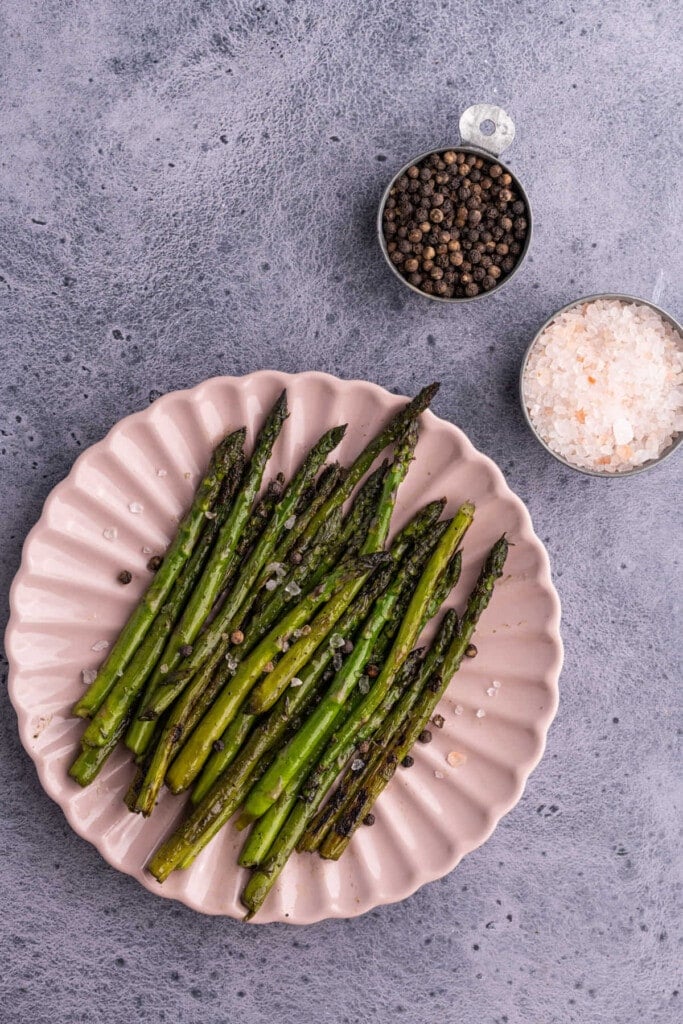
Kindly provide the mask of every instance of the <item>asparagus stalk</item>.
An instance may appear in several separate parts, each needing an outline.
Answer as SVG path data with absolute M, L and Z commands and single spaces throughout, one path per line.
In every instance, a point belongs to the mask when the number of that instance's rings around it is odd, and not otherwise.
M 211 610 L 234 560 L 237 547 L 261 485 L 265 467 L 287 415 L 286 392 L 283 391 L 270 412 L 258 437 L 246 473 L 244 483 L 235 498 L 229 515 L 220 532 L 202 576 L 164 650 L 160 662 L 149 683 L 149 692 L 154 693 L 164 677 L 172 672 L 181 656 L 181 648 L 192 644 Z M 152 730 L 137 718 L 126 735 L 127 745 L 136 753 L 142 753 L 149 741 Z
M 416 577 L 424 567 L 424 545 L 418 545 L 391 584 L 375 603 L 372 613 L 364 625 L 359 640 L 319 705 L 296 734 L 277 756 L 272 766 L 250 793 L 245 805 L 244 817 L 247 821 L 256 819 L 267 812 L 293 778 L 300 778 L 308 762 L 330 737 L 341 710 L 352 693 L 360 676 L 383 629 L 394 613 L 402 593 L 411 588 Z
M 114 750 L 125 731 L 127 723 L 124 719 L 120 724 L 118 729 L 105 746 L 99 747 L 83 747 L 70 767 L 68 774 L 83 787 L 87 786 L 94 780 L 108 758 Z
M 192 652 L 175 672 L 162 680 L 142 716 L 156 717 L 175 700 L 202 666 L 212 655 L 225 635 L 230 635 L 239 624 L 256 596 L 255 584 L 259 574 L 271 557 L 278 539 L 288 523 L 303 493 L 313 480 L 327 456 L 340 442 L 346 430 L 345 424 L 327 431 L 312 448 L 277 505 L 269 522 L 239 575 L 216 618 L 196 643 Z
M 308 543 L 304 544 L 300 539 L 305 532 L 310 541 L 318 533 L 318 528 L 309 535 L 307 531 L 313 519 L 329 498 L 342 483 L 345 478 L 347 470 L 336 463 L 332 463 L 324 468 L 321 472 L 317 482 L 313 499 L 309 505 L 297 513 L 295 522 L 291 530 L 282 536 L 272 556 L 272 562 L 284 562 L 293 550 L 304 550 Z M 256 589 L 260 594 L 263 585 L 268 577 L 268 573 L 263 573 L 257 582 Z
M 360 708 L 344 723 L 335 739 L 325 751 L 322 763 L 316 771 L 321 772 L 329 764 L 334 762 L 353 740 L 354 734 L 367 716 L 372 714 L 382 701 L 398 670 L 410 651 L 426 622 L 434 592 L 438 590 L 439 578 L 443 576 L 463 536 L 473 519 L 474 507 L 471 503 L 464 503 L 454 517 L 430 558 L 418 582 L 388 657 L 381 672 Z
M 285 654 L 269 674 L 255 686 L 252 680 L 245 689 L 241 684 L 227 687 L 219 699 L 216 707 L 209 710 L 179 756 L 179 772 L 192 782 L 210 755 L 212 745 L 239 714 L 239 704 L 249 692 L 248 714 L 261 714 L 272 706 L 306 662 L 316 648 L 328 635 L 337 621 L 356 596 L 370 573 L 378 566 L 373 562 L 368 562 L 367 572 L 349 580 L 346 586 L 336 593 L 310 626 L 310 632 Z M 381 551 L 386 538 L 397 491 L 409 468 L 417 440 L 417 427 L 410 424 L 396 453 L 394 462 L 384 477 L 378 509 L 361 550 L 364 555 Z M 280 628 L 279 641 L 281 646 L 289 641 L 289 630 Z
M 332 828 L 344 819 L 365 782 L 381 759 L 389 744 L 394 741 L 399 730 L 417 701 L 425 686 L 442 667 L 449 645 L 458 631 L 458 616 L 454 610 L 448 610 L 442 620 L 437 636 L 422 663 L 413 683 L 402 695 L 373 737 L 370 750 L 362 752 L 364 764 L 360 770 L 353 771 L 348 765 L 334 793 L 334 799 L 322 806 L 306 830 L 305 845 L 299 844 L 299 849 L 313 850 L 318 848 Z
M 302 562 L 294 567 L 288 575 L 276 581 L 277 585 L 271 594 L 267 589 L 268 599 L 261 602 L 251 617 L 245 630 L 245 640 L 240 649 L 240 656 L 244 657 L 269 630 L 285 612 L 290 601 L 290 590 L 299 588 L 304 593 L 313 588 L 338 561 L 343 517 L 340 509 L 335 509 L 321 528 L 314 544 L 305 555 Z M 272 563 L 278 565 L 283 563 Z
M 182 777 L 186 785 L 193 781 L 210 754 L 213 745 L 236 716 L 241 705 L 259 678 L 280 653 L 287 638 L 297 629 L 305 626 L 304 635 L 278 662 L 278 667 L 286 659 L 291 673 L 285 684 L 289 683 L 303 663 L 295 651 L 305 643 L 304 649 L 310 657 L 309 645 L 304 642 L 308 639 L 308 621 L 317 607 L 336 598 L 339 593 L 347 594 L 350 581 L 364 578 L 382 563 L 384 556 L 380 554 L 360 558 L 350 564 L 342 564 L 283 618 L 237 668 L 236 673 L 207 712 L 178 755 L 175 778 Z M 281 681 L 284 673 L 278 672 L 278 677 Z
M 356 485 L 365 474 L 379 454 L 389 445 L 403 435 L 410 424 L 417 421 L 421 413 L 428 407 L 439 388 L 439 383 L 434 383 L 421 390 L 417 396 L 398 411 L 357 457 L 349 468 L 344 479 L 313 517 L 307 529 L 307 536 L 312 537 L 333 508 L 342 505 L 351 494 Z
M 343 512 L 341 507 L 334 508 L 321 526 L 312 545 L 303 554 L 299 553 L 302 561 L 280 584 L 267 601 L 256 613 L 249 625 L 249 643 L 263 635 L 282 613 L 287 603 L 286 587 L 290 583 L 307 590 L 316 585 L 333 566 L 352 540 L 366 536 L 375 505 L 380 496 L 383 477 L 388 465 L 387 461 L 370 475 L 359 491 L 351 511 L 342 529 Z
M 426 538 L 437 542 L 441 526 L 437 521 L 446 500 L 432 502 L 425 506 L 401 532 L 393 542 L 390 553 L 395 564 L 403 557 L 411 544 L 424 542 Z M 390 566 L 382 572 L 377 572 L 337 624 L 341 636 L 353 636 L 368 612 L 370 605 L 386 586 L 393 571 Z M 231 762 L 237 753 L 228 729 L 219 742 L 221 748 L 213 753 L 192 793 L 193 803 L 199 803 L 221 773 Z M 291 701 L 293 714 L 296 710 L 295 702 L 308 685 L 311 675 L 318 680 L 333 658 L 334 650 L 328 645 L 323 645 L 301 673 L 302 687 L 294 690 L 291 696 L 284 695 L 271 711 L 269 721 L 274 717 L 277 722 L 284 713 L 283 701 Z M 175 793 L 183 787 L 176 788 L 175 765 L 171 765 L 167 779 Z M 255 717 L 243 711 L 240 717 L 250 724 L 254 722 Z M 373 658 L 378 659 L 378 645 L 373 651 Z M 280 730 L 275 741 L 279 741 L 281 734 Z
M 306 773 L 304 770 L 303 776 L 290 779 L 283 788 L 276 801 L 263 816 L 256 821 L 238 859 L 240 865 L 246 867 L 256 867 L 264 861 L 272 844 L 293 808 L 301 790 Z M 410 683 L 419 670 L 421 651 L 413 651 L 404 664 L 395 684 L 387 698 L 384 713 Z M 304 766 L 310 770 L 314 762 L 313 752 Z M 238 819 L 237 825 L 239 829 L 241 819 Z M 361 748 L 368 745 L 367 739 Z
M 205 626 L 211 623 L 232 580 L 242 559 L 246 556 L 261 533 L 276 503 L 282 495 L 284 476 L 280 473 L 268 485 L 264 494 L 255 505 L 238 543 L 233 561 L 224 581 L 222 591 L 205 621 Z M 149 752 L 150 746 L 154 746 L 159 733 L 154 727 L 154 722 L 144 721 L 139 717 L 134 720 L 131 728 L 136 738 L 136 742 L 143 753 L 136 756 L 141 757 Z M 140 711 L 150 701 L 153 680 L 149 679 L 139 703 Z M 220 515 L 212 523 L 219 531 L 229 512 L 229 505 L 224 515 Z M 133 676 L 133 664 L 128 668 Z M 161 651 L 154 662 L 158 662 Z M 145 764 L 150 762 L 147 756 Z
M 176 535 L 169 547 L 143 598 L 133 611 L 92 684 L 74 706 L 73 713 L 79 717 L 92 717 L 125 669 L 150 628 L 175 582 L 192 553 L 205 525 L 207 512 L 211 513 L 224 479 L 231 466 L 240 459 L 243 449 L 245 430 L 240 429 L 227 436 L 217 447 L 212 455 L 207 473 L 199 485 L 190 509 L 180 524 Z
M 272 749 L 284 734 L 290 699 L 289 690 L 270 713 L 266 729 L 258 729 L 233 767 L 209 789 L 216 776 L 211 775 L 200 797 L 201 802 L 185 824 L 161 847 L 151 862 L 150 869 L 162 882 L 177 865 L 187 866 L 222 827 L 244 800 L 252 783 L 258 780 L 268 767 L 263 765 L 263 751 Z M 393 541 L 391 552 L 395 564 L 399 563 L 412 543 L 423 545 L 425 559 L 431 547 L 438 543 L 442 530 L 448 529 L 449 523 L 435 524 L 445 503 L 443 499 L 426 505 Z M 373 601 L 387 587 L 388 575 L 383 581 L 379 572 L 339 624 L 343 636 L 353 634 Z M 435 614 L 456 580 L 450 565 L 439 582 L 420 626 L 421 631 L 427 619 Z M 393 640 L 406 606 L 403 596 L 396 610 L 396 624 L 391 620 L 372 652 L 374 663 L 381 660 L 384 650 Z M 406 661 L 382 707 L 380 718 L 396 699 L 400 690 L 403 673 L 409 666 L 413 653 Z M 315 659 L 321 672 L 331 659 L 332 651 L 327 647 L 316 653 Z M 359 736 L 370 735 L 376 727 L 376 714 L 361 729 Z M 307 669 L 314 667 L 312 662 L 302 674 L 302 688 L 293 692 L 300 695 L 308 685 Z M 341 761 L 350 756 L 355 737 Z M 459 567 L 460 555 L 451 560 Z M 299 710 L 293 706 L 297 696 L 292 696 L 292 711 Z M 371 603 L 361 609 L 363 599 Z M 330 784 L 336 775 L 335 767 Z
M 163 606 L 131 660 L 93 717 L 82 737 L 82 744 L 94 746 L 105 746 L 117 731 L 121 721 L 129 716 L 138 695 L 158 661 L 168 637 L 188 598 L 197 583 L 219 530 L 229 511 L 230 501 L 240 481 L 243 469 L 243 459 L 238 457 L 233 464 L 224 481 L 215 519 L 206 521 L 203 531 L 190 558 L 176 581 L 167 601 Z
M 219 749 L 213 752 L 192 792 L 192 803 L 198 803 L 221 773 L 234 759 L 248 730 L 257 718 L 243 709 L 219 740 Z M 437 544 L 441 530 L 446 528 L 447 524 L 436 524 L 445 503 L 445 499 L 428 503 L 395 538 L 390 553 L 396 565 L 412 544 L 421 544 L 425 550 L 425 558 L 428 553 L 428 544 Z M 337 628 L 343 637 L 353 636 L 368 611 L 368 598 L 372 600 L 385 589 L 389 576 L 377 573 L 338 623 Z M 306 687 L 311 667 L 319 678 L 332 660 L 334 651 L 327 645 L 323 645 L 316 653 L 315 658 L 301 672 L 302 686 Z M 185 787 L 183 781 L 176 778 L 173 764 L 167 774 L 167 783 L 175 793 Z M 377 644 L 371 653 L 376 662 L 384 647 L 393 638 L 386 630 L 382 642 Z M 395 618 L 397 629 L 410 593 L 406 587 L 406 597 L 402 596 Z M 283 699 L 279 701 L 271 713 L 276 712 Z M 436 613 L 437 607 L 429 616 Z M 295 693 L 302 693 L 300 688 Z
M 311 634 L 284 657 L 272 673 L 258 684 L 251 692 L 248 709 L 250 713 L 259 714 L 269 709 L 286 687 L 294 674 L 301 667 L 316 648 L 328 635 L 338 619 L 357 594 L 364 581 L 360 578 L 350 582 L 345 590 L 320 613 L 312 625 Z M 384 477 L 376 513 L 361 549 L 365 554 L 382 549 L 389 531 L 391 517 L 398 488 L 405 477 L 413 457 L 418 435 L 417 424 L 411 421 L 396 452 L 395 459 Z M 290 667 L 295 663 L 296 667 L 293 674 Z
M 262 905 L 304 832 L 308 823 L 339 773 L 336 765 L 329 768 L 313 794 L 302 793 L 302 798 L 294 803 L 288 817 L 269 849 L 266 860 L 251 875 L 240 897 L 248 912 L 245 918 L 250 919 Z M 389 691 L 381 705 L 364 724 L 357 738 L 358 742 L 365 742 L 378 728 L 400 693 L 400 686 L 396 682 Z M 406 659 L 400 676 L 409 680 L 412 675 L 410 659 Z
M 315 698 L 320 681 L 332 658 L 332 649 L 325 645 L 313 657 L 301 674 L 302 686 L 288 689 L 254 731 L 230 771 L 218 778 L 225 766 L 220 763 L 207 765 L 192 795 L 198 806 L 186 821 L 159 849 L 150 863 L 150 869 L 161 882 L 179 862 L 173 862 L 173 853 L 185 845 L 195 856 L 226 823 L 243 800 L 253 780 L 263 766 L 270 751 L 274 750 L 295 720 L 305 712 Z M 352 635 L 367 614 L 377 596 L 387 584 L 391 570 L 387 567 L 374 574 L 342 621 L 345 634 Z M 167 781 L 174 793 L 185 787 L 175 785 L 175 761 L 167 774 Z M 223 751 L 217 752 L 212 756 L 217 759 Z
M 338 859 L 347 847 L 353 834 L 393 776 L 397 766 L 410 751 L 434 712 L 461 663 L 481 615 L 489 603 L 496 581 L 502 574 L 509 544 L 503 535 L 496 543 L 487 557 L 475 587 L 470 596 L 460 627 L 447 652 L 440 672 L 433 676 L 421 693 L 413 709 L 408 708 L 400 734 L 385 755 L 380 758 L 364 784 L 346 806 L 346 810 L 321 847 L 321 854 L 328 859 Z

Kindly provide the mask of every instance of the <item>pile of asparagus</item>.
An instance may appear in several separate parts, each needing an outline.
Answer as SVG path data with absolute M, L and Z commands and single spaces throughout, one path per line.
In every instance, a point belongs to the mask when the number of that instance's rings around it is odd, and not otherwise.
M 414 646 L 457 582 L 461 566 L 460 543 L 474 516 L 474 505 L 465 502 L 450 521 L 441 520 L 445 499 L 426 504 L 386 547 L 397 492 L 414 456 L 420 415 L 439 388 L 434 383 L 399 411 L 348 467 L 325 461 L 344 436 L 344 425 L 327 431 L 310 450 L 289 484 L 280 473 L 259 497 L 268 460 L 288 414 L 285 391 L 270 411 L 247 460 L 244 428 L 229 434 L 216 448 L 190 508 L 140 604 L 134 610 L 94 680 L 74 708 L 75 715 L 90 719 L 69 774 L 82 785 L 90 784 L 121 739 L 134 755 L 138 770 L 125 799 L 131 811 L 151 815 L 163 784 L 175 794 L 191 790 L 191 811 L 153 856 L 147 868 L 162 883 L 176 868 L 186 868 L 238 810 L 237 829 L 252 826 L 238 863 L 253 870 L 241 897 L 250 917 L 260 908 L 290 855 L 298 848 L 338 859 L 361 823 L 373 824 L 372 806 L 427 725 L 463 657 L 505 561 L 508 544 L 503 536 L 491 549 L 461 616 L 447 611 L 428 651 Z M 394 454 L 361 482 L 384 449 L 393 444 Z

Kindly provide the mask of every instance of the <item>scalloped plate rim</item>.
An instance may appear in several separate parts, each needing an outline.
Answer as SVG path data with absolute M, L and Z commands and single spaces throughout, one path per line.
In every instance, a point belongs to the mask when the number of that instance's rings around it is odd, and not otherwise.
M 19 689 L 22 671 L 13 652 L 14 638 L 21 622 L 16 593 L 25 576 L 30 573 L 30 548 L 42 531 L 47 528 L 50 509 L 76 477 L 80 465 L 96 452 L 108 450 L 113 436 L 132 421 L 151 417 L 166 404 L 184 396 L 197 395 L 208 385 L 245 386 L 250 382 L 277 378 L 285 387 L 290 379 L 323 380 L 349 389 L 360 385 L 392 400 L 410 400 L 373 382 L 359 378 L 341 378 L 325 372 L 314 370 L 292 373 L 278 370 L 262 369 L 241 376 L 217 375 L 190 387 L 169 391 L 144 408 L 128 414 L 114 423 L 104 436 L 78 455 L 66 476 L 53 487 L 44 501 L 40 516 L 28 533 L 23 543 L 21 561 L 9 591 L 10 614 L 5 633 L 5 645 L 9 666 L 7 687 L 11 703 L 17 716 L 19 736 L 23 747 L 35 765 L 42 788 L 59 806 L 73 831 L 93 846 L 110 866 L 132 877 L 154 895 L 179 902 L 200 913 L 240 920 L 231 913 L 202 905 L 187 893 L 170 893 L 148 876 L 139 877 L 140 867 L 116 858 L 76 820 L 63 788 L 53 784 L 46 771 L 46 758 L 30 748 L 28 713 L 21 704 Z M 543 675 L 551 699 L 543 714 L 538 715 L 533 730 L 536 743 L 534 753 L 516 765 L 516 784 L 510 797 L 489 807 L 487 827 L 475 842 L 468 842 L 444 869 L 422 875 L 399 895 L 378 896 L 365 905 L 359 905 L 349 912 L 323 907 L 320 912 L 296 917 L 260 912 L 251 924 L 285 923 L 292 925 L 306 925 L 329 919 L 344 919 L 359 916 L 376 907 L 402 901 L 422 887 L 449 874 L 465 856 L 481 846 L 490 838 L 500 820 L 516 806 L 524 792 L 528 779 L 543 757 L 549 729 L 556 715 L 559 701 L 559 680 L 564 658 L 564 650 L 560 631 L 561 603 L 551 577 L 550 560 L 545 547 L 535 532 L 531 516 L 524 502 L 509 486 L 501 470 L 494 460 L 476 448 L 462 429 L 428 409 L 421 415 L 454 435 L 477 459 L 485 461 L 497 484 L 520 510 L 530 541 L 541 555 L 541 567 L 537 579 L 552 605 L 546 628 L 555 648 L 554 660 Z

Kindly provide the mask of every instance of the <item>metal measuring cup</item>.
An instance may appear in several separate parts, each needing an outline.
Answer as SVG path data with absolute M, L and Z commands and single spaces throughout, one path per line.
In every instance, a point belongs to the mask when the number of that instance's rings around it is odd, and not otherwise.
M 498 158 L 512 143 L 515 136 L 515 126 L 509 115 L 499 106 L 488 104 L 475 104 L 464 111 L 459 122 L 460 137 L 465 144 L 439 146 L 409 160 L 394 176 L 384 191 L 379 206 L 376 225 L 378 240 L 386 261 L 394 275 L 409 289 L 426 298 L 442 302 L 472 302 L 494 294 L 514 277 L 527 255 L 532 235 L 532 213 L 527 193 L 512 170 Z M 450 150 L 454 152 L 469 153 L 497 163 L 511 176 L 515 188 L 526 206 L 527 231 L 523 247 L 513 268 L 496 286 L 475 296 L 449 297 L 426 293 L 405 278 L 391 260 L 383 230 L 383 215 L 386 202 L 396 182 L 409 168 L 435 153 L 442 153 Z M 488 122 L 493 123 L 493 132 L 485 133 L 481 127 Z

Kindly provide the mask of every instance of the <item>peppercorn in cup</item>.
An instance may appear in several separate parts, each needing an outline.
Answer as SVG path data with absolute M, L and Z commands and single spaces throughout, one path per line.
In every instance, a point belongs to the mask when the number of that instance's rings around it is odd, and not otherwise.
M 468 147 L 426 153 L 403 168 L 389 185 L 380 204 L 378 230 L 381 247 L 392 270 L 412 289 L 435 299 L 462 301 L 478 298 L 497 289 L 512 276 L 525 257 L 531 237 L 531 218 L 528 200 L 519 182 L 504 165 L 482 151 Z

